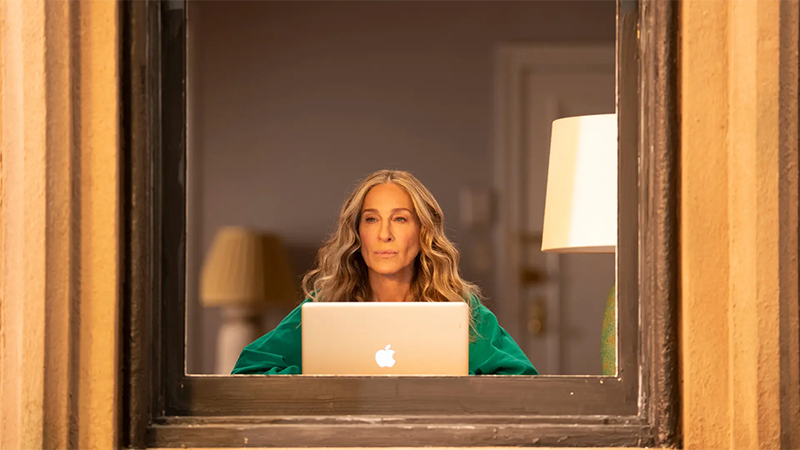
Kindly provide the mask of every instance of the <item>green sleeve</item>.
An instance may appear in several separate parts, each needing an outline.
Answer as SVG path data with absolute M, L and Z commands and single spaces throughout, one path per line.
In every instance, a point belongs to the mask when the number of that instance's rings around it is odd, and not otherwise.
M 231 374 L 252 374 L 281 375 L 302 374 L 301 321 L 301 307 L 298 306 L 273 330 L 251 343 L 243 349 Z
M 495 315 L 477 300 L 473 299 L 474 310 L 473 314 L 477 336 L 469 347 L 469 374 L 474 375 L 538 375 L 538 372 L 518 345 L 513 339 L 499 324 Z

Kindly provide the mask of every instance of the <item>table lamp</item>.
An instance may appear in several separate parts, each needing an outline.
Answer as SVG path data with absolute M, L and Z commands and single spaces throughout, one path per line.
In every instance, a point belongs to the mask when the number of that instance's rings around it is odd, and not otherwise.
M 292 305 L 296 299 L 293 277 L 283 242 L 275 235 L 263 234 L 249 228 L 228 226 L 221 228 L 216 235 L 202 267 L 200 283 L 200 300 L 205 307 L 221 307 L 223 320 L 217 339 L 216 362 L 216 373 L 230 373 L 234 366 L 242 349 L 263 334 L 262 314 L 266 308 L 272 305 Z
M 542 252 L 575 253 L 615 253 L 617 240 L 617 114 L 603 114 L 571 117 L 555 120 L 552 126 L 542 243 Z M 601 348 L 602 375 L 616 375 L 616 308 L 615 289 L 613 286 L 607 299 L 603 321 Z

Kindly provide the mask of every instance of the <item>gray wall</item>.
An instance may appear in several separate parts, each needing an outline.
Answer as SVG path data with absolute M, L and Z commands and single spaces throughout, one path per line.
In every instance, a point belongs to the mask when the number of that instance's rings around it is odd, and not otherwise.
M 211 373 L 219 317 L 215 310 L 204 310 L 197 305 L 197 280 L 202 257 L 219 226 L 248 225 L 279 233 L 287 243 L 298 279 L 311 265 L 318 244 L 333 227 L 341 201 L 356 181 L 376 169 L 395 168 L 411 171 L 432 191 L 444 210 L 449 235 L 468 256 L 470 243 L 489 236 L 463 229 L 458 222 L 458 192 L 463 186 L 490 187 L 492 183 L 493 51 L 498 43 L 517 41 L 547 43 L 614 41 L 615 5 L 613 1 L 446 2 L 338 1 L 306 2 L 204 1 L 189 3 L 189 157 L 188 348 L 188 372 Z M 467 257 L 462 266 L 465 277 L 480 283 L 492 295 L 489 275 L 473 268 Z M 274 323 L 284 312 L 277 311 L 269 322 Z

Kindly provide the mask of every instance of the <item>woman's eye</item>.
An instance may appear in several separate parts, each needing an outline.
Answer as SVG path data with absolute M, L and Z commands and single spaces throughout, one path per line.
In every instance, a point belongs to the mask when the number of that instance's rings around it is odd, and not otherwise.
M 365 219 L 365 222 L 369 223 L 373 223 L 377 220 L 375 218 L 371 217 Z
M 398 217 L 394 220 L 401 222 L 407 222 L 407 219 L 403 217 Z

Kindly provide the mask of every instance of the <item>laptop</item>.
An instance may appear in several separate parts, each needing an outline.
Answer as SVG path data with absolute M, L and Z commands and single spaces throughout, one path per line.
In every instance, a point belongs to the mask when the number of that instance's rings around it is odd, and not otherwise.
M 455 302 L 379 302 L 372 303 L 350 302 L 344 303 L 308 302 L 302 305 L 302 375 L 444 375 L 455 376 L 468 375 L 469 355 L 469 313 L 467 303 Z

